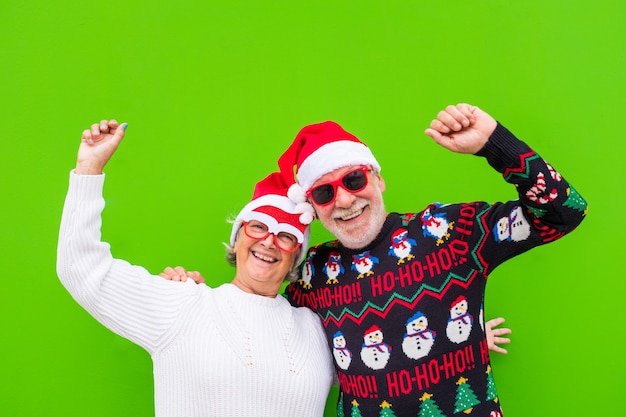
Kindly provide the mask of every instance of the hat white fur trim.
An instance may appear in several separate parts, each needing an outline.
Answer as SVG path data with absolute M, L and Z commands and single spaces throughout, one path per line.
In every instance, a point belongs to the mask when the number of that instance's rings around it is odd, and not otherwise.
M 298 241 L 301 245 L 298 258 L 295 260 L 294 265 L 298 265 L 303 261 L 307 251 L 310 239 L 310 226 L 306 227 L 303 234 L 297 229 L 291 225 L 284 223 L 279 223 L 272 217 L 264 213 L 256 212 L 252 209 L 249 211 L 240 213 L 233 224 L 230 240 L 230 245 L 234 246 L 239 231 L 244 221 L 258 220 L 268 226 L 268 230 L 273 233 L 284 232 L 290 233 L 297 237 Z M 301 214 L 300 218 L 307 215 L 308 214 Z M 301 221 L 304 224 L 308 224 Z
M 363 143 L 345 140 L 340 140 L 323 145 L 307 157 L 298 168 L 296 176 L 300 185 L 304 191 L 309 190 L 314 183 L 322 176 L 339 168 L 354 165 L 371 165 L 376 172 L 380 172 L 380 166 L 369 148 Z
M 307 202 L 296 204 L 284 195 L 268 194 L 259 197 L 249 202 L 240 212 L 233 223 L 230 239 L 230 245 L 234 246 L 237 234 L 243 222 L 254 220 L 258 220 L 268 226 L 268 230 L 273 233 L 285 232 L 290 233 L 297 237 L 298 241 L 302 245 L 301 256 L 297 263 L 298 265 L 302 260 L 308 247 L 310 235 L 310 228 L 308 225 L 312 222 L 313 218 L 311 214 L 314 210 L 311 204 Z M 276 207 L 290 214 L 300 214 L 299 220 L 303 225 L 307 225 L 303 233 L 291 224 L 285 223 L 280 223 L 273 217 L 265 213 L 255 211 L 255 209 L 263 206 L 271 206 Z M 308 222 L 302 220 L 307 220 L 310 218 Z
M 271 206 L 276 207 L 288 213 L 297 214 L 301 212 L 296 211 L 296 205 L 288 198 L 282 195 L 272 194 L 265 194 L 249 202 L 239 213 L 236 218 L 232 228 L 230 242 L 232 246 L 234 243 L 238 229 L 241 227 L 241 223 L 245 221 L 258 220 L 264 223 L 269 227 L 273 224 L 278 225 L 277 221 L 274 219 L 269 223 L 253 216 L 259 216 L 263 215 L 262 213 L 254 212 L 255 209 L 264 206 Z M 302 234 L 298 231 L 294 232 L 288 232 L 298 236 L 298 241 L 300 241 Z M 285 225 L 290 227 L 293 228 L 293 226 Z M 278 230 L 281 231 L 288 231 L 286 230 Z

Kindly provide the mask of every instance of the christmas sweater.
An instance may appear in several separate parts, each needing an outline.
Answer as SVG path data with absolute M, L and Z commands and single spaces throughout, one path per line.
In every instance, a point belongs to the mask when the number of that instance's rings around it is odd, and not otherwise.
M 64 207 L 58 246 L 57 271 L 62 283 L 78 303 L 107 328 L 144 348 L 152 358 L 154 379 L 155 413 L 157 417 L 255 416 L 322 417 L 334 374 L 322 327 L 318 317 L 308 309 L 292 307 L 283 296 L 272 298 L 243 292 L 232 284 L 224 284 L 216 288 L 196 284 L 190 280 L 185 283 L 169 281 L 152 275 L 143 268 L 113 257 L 108 243 L 101 242 L 101 213 L 104 207 L 102 195 L 104 175 L 91 176 L 70 174 L 70 185 Z
M 531 149 L 499 124 L 490 139 L 479 153 L 517 189 L 519 199 L 503 203 L 475 202 L 449 205 L 431 204 L 420 212 L 388 215 L 380 233 L 370 245 L 358 250 L 351 250 L 334 241 L 312 246 L 304 260 L 301 280 L 287 287 L 285 294 L 293 305 L 310 307 L 321 318 L 337 372 L 340 388 L 338 416 L 471 416 L 488 417 L 501 416 L 501 410 L 491 367 L 484 327 L 484 296 L 487 277 L 494 268 L 508 259 L 532 248 L 558 239 L 575 228 L 586 215 L 587 204 L 566 180 Z

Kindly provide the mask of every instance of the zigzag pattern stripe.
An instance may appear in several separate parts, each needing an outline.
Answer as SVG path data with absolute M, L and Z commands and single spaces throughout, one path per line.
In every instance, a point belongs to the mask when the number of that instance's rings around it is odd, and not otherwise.
M 481 231 L 481 235 L 479 239 L 476 247 L 472 248 L 471 253 L 477 265 L 482 268 L 481 272 L 485 273 L 489 265 L 481 255 L 481 251 L 487 240 L 488 239 L 483 238 L 486 236 L 488 228 L 484 216 L 488 212 L 489 208 L 486 208 L 475 217 L 480 220 L 479 225 Z
M 540 157 L 532 150 L 519 156 L 520 158 L 520 167 L 516 168 L 508 168 L 504 171 L 503 175 L 504 179 L 508 182 L 511 177 L 515 175 L 519 176 L 523 178 L 529 178 L 530 163 L 529 162 Z
M 389 311 L 396 305 L 403 306 L 409 309 L 413 309 L 416 305 L 425 295 L 429 295 L 439 300 L 441 300 L 451 286 L 455 283 L 466 290 L 479 272 L 474 270 L 468 276 L 463 277 L 450 273 L 440 288 L 437 288 L 426 285 L 422 285 L 420 289 L 413 297 L 409 298 L 404 297 L 396 293 L 392 295 L 384 306 L 378 306 L 369 301 L 358 314 L 347 308 L 343 309 L 339 315 L 335 315 L 329 312 L 322 319 L 323 324 L 326 328 L 331 322 L 340 327 L 346 319 L 350 319 L 357 324 L 361 325 L 363 321 L 369 314 L 373 314 L 382 318 L 386 317 Z

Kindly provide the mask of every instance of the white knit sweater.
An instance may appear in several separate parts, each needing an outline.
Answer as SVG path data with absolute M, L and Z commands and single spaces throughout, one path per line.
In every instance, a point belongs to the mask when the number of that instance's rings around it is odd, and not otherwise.
M 109 244 L 101 241 L 101 213 L 104 207 L 102 192 L 105 175 L 77 176 L 72 171 L 61 224 L 58 249 L 57 272 L 63 284 L 78 303 L 103 325 L 147 350 L 153 359 L 155 392 L 155 409 L 157 417 L 228 416 L 322 416 L 334 372 L 320 321 L 309 309 L 294 308 L 281 296 L 271 298 L 245 293 L 230 283 L 214 288 L 189 282 L 173 282 L 152 275 L 143 268 L 112 257 Z

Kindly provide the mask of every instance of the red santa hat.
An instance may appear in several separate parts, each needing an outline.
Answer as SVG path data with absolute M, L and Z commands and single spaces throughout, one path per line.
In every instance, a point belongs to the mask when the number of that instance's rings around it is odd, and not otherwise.
M 370 333 L 376 332 L 377 331 L 381 331 L 381 328 L 378 326 L 374 324 L 364 332 L 364 336 Z
M 305 192 L 322 176 L 339 168 L 354 165 L 371 165 L 378 173 L 381 167 L 368 147 L 355 136 L 346 131 L 337 123 L 330 121 L 306 126 L 300 130 L 292 144 L 279 159 L 278 163 L 281 171 L 286 175 L 293 175 L 295 166 L 296 178 L 301 190 L 296 191 L 289 189 L 290 197 L 297 201 L 301 201 Z
M 468 300 L 467 299 L 464 295 L 459 295 L 450 305 L 450 309 L 454 308 L 456 305 L 461 303 Z
M 284 176 L 278 172 L 274 172 L 256 184 L 252 199 L 238 214 L 233 224 L 230 240 L 231 247 L 235 244 L 237 234 L 243 222 L 254 220 L 260 221 L 266 225 L 271 233 L 287 232 L 294 235 L 305 250 L 300 251 L 300 257 L 297 261 L 298 265 L 302 260 L 308 246 L 310 231 L 310 224 L 314 218 L 314 209 L 309 203 L 296 203 L 287 197 L 288 186 Z

